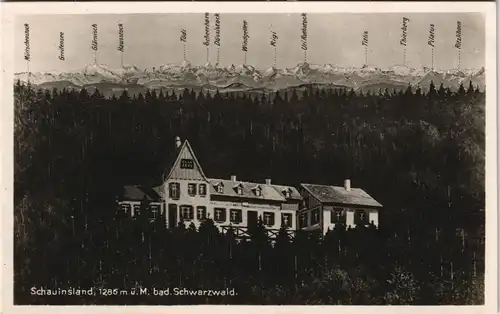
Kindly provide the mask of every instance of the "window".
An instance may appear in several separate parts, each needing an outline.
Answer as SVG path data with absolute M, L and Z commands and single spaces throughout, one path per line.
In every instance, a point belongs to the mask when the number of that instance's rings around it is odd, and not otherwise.
M 192 220 L 194 217 L 193 206 L 187 205 L 182 205 L 180 206 L 181 216 L 183 220 Z
M 224 191 L 224 187 L 222 183 L 218 183 L 220 184 L 216 185 L 216 189 L 218 193 L 223 193 Z
M 288 228 L 291 228 L 292 226 L 292 214 L 290 213 L 283 213 L 281 217 L 282 219 L 282 225 Z
M 195 196 L 196 194 L 196 184 L 190 184 L 192 183 L 188 184 L 188 195 L 191 196 Z
M 194 163 L 192 159 L 181 159 L 181 168 L 184 169 L 193 169 L 194 167 Z
M 199 195 L 202 196 L 206 196 L 207 193 L 206 188 L 206 184 L 199 184 Z
M 368 223 L 368 213 L 363 210 L 357 210 L 355 216 L 355 224 L 358 225 L 367 225 Z
M 238 209 L 231 209 L 230 212 L 230 222 L 233 223 L 241 223 L 242 221 L 242 211 Z
M 258 186 L 254 188 L 254 191 L 255 195 L 259 197 L 262 196 L 262 188 L 259 186 Z
M 285 189 L 283 192 L 283 193 L 286 198 L 290 198 L 291 196 L 291 190 L 289 189 Z
M 180 197 L 180 184 L 178 183 L 170 183 L 169 186 L 169 192 L 170 198 L 175 199 L 179 199 Z
M 224 208 L 215 208 L 214 211 L 214 221 L 219 222 L 225 222 L 226 220 L 226 209 Z
M 344 210 L 340 209 L 333 209 L 331 212 L 331 223 L 345 223 L 346 221 L 346 215 Z
M 241 185 L 239 185 L 235 187 L 236 192 L 238 195 L 242 195 L 243 193 L 243 189 Z
M 130 204 L 121 204 L 121 206 L 120 206 L 122 210 L 123 210 L 125 214 L 129 214 L 127 213 L 129 212 L 131 208 Z
M 157 205 L 150 205 L 150 209 L 152 217 L 153 218 L 157 218 L 158 216 L 159 210 L 159 206 Z
M 264 221 L 263 221 L 265 225 L 269 226 L 273 226 L 274 224 L 274 213 L 266 212 L 264 212 Z
M 320 221 L 320 210 L 318 209 L 316 209 L 311 212 L 311 225 L 314 225 L 319 223 Z
M 198 206 L 197 209 L 197 220 L 201 221 L 206 219 L 207 218 L 207 214 L 206 207 L 204 206 Z
M 138 204 L 134 204 L 133 207 L 133 216 L 139 216 L 140 214 L 140 205 Z
M 300 228 L 303 228 L 307 226 L 307 213 L 302 213 L 300 216 L 299 220 Z

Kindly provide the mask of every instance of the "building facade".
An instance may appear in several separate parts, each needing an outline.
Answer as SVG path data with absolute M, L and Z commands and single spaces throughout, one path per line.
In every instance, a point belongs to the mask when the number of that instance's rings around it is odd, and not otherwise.
M 378 211 L 383 206 L 361 189 L 351 189 L 349 180 L 341 187 L 301 184 L 300 191 L 292 186 L 273 184 L 269 178 L 262 182 L 253 182 L 241 181 L 234 175 L 226 179 L 210 178 L 206 176 L 188 140 L 182 142 L 176 137 L 176 147 L 169 167 L 163 176 L 161 185 L 151 188 L 140 186 L 125 186 L 118 203 L 127 216 L 134 217 L 147 209 L 151 218 L 163 217 L 169 227 L 176 227 L 181 221 L 187 227 L 192 224 L 198 228 L 204 220 L 211 219 L 222 233 L 232 228 L 238 237 L 249 237 L 248 227 L 261 220 L 270 237 L 275 237 L 282 226 L 292 235 L 298 230 L 320 230 L 325 233 L 339 222 L 353 227 L 360 224 L 367 225 L 371 222 L 378 227 Z
M 300 230 L 320 230 L 324 235 L 328 230 L 332 230 L 336 224 L 342 224 L 353 228 L 359 225 L 368 226 L 372 224 L 378 228 L 379 222 L 379 211 L 383 206 L 363 190 L 358 188 L 351 188 L 351 182 L 347 179 L 344 183 L 344 187 L 309 184 L 302 184 L 300 189 L 305 205 L 298 213 L 298 225 Z
M 119 203 L 123 211 L 135 208 L 140 212 L 141 200 L 146 198 L 153 207 L 155 212 L 161 213 L 169 227 L 174 227 L 182 221 L 187 228 L 191 223 L 198 228 L 205 219 L 212 219 L 215 225 L 223 232 L 230 227 L 234 230 L 237 236 L 248 236 L 248 227 L 260 219 L 271 237 L 276 236 L 282 225 L 292 234 L 297 228 L 297 221 L 296 214 L 302 202 L 302 197 L 296 188 L 290 186 L 273 184 L 270 179 L 260 182 L 250 182 L 238 180 L 234 175 L 227 179 L 207 178 L 191 146 L 187 140 L 182 143 L 176 138 L 176 157 L 168 173 L 163 177 L 163 185 L 150 189 L 134 186 L 128 186 L 124 188 L 124 196 L 120 198 Z M 151 196 L 140 194 L 150 192 Z M 131 218 L 137 212 L 131 211 Z

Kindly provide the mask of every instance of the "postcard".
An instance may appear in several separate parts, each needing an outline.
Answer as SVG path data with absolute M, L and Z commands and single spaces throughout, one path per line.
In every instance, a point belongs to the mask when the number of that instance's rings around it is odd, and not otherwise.
M 357 3 L 149 3 L 10 4 L 3 6 L 2 31 L 3 104 L 2 109 L 2 143 L 6 152 L 3 165 L 3 300 L 5 312 L 67 311 L 70 304 L 77 311 L 195 311 L 200 310 L 237 311 L 351 311 L 355 310 L 384 311 L 442 311 L 453 304 L 453 311 L 484 313 L 496 311 L 497 287 L 496 101 L 495 24 L 494 3 Z

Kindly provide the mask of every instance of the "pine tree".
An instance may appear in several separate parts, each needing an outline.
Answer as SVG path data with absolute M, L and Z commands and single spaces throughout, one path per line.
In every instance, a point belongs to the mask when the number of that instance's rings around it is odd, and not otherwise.
M 125 89 L 124 89 L 119 99 L 121 103 L 128 102 L 130 99 L 130 97 L 127 90 Z
M 474 92 L 474 87 L 471 79 L 469 82 L 469 86 L 467 92 L 467 94 L 473 94 Z
M 429 98 L 433 98 L 435 97 L 437 93 L 436 92 L 435 86 L 433 81 L 431 80 L 429 87 L 429 91 L 427 95 L 428 95 Z
M 465 93 L 466 93 L 462 82 L 461 82 L 457 92 L 458 95 L 461 96 L 465 95 Z

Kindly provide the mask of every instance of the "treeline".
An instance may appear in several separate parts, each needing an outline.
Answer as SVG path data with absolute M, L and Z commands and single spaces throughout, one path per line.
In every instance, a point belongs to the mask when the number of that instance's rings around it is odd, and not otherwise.
M 482 297 L 455 296 L 459 285 L 484 275 L 484 126 L 485 94 L 471 85 L 466 89 L 462 86 L 455 93 L 441 86 L 437 89 L 431 84 L 429 90 L 381 91 L 377 94 L 364 94 L 346 90 L 326 90 L 306 89 L 300 96 L 295 92 L 253 97 L 243 94 L 199 94 L 186 90 L 179 94 L 153 91 L 131 97 L 125 92 L 119 97 L 106 98 L 99 92 L 66 90 L 42 91 L 19 83 L 15 85 L 15 299 L 27 303 L 27 292 L 37 275 L 47 279 L 46 286 L 61 287 L 81 278 L 95 278 L 96 274 L 131 274 L 135 268 L 120 266 L 104 271 L 111 260 L 82 258 L 85 251 L 113 246 L 102 242 L 117 238 L 114 230 L 115 194 L 125 184 L 160 184 L 175 135 L 190 141 L 205 172 L 210 177 L 228 177 L 233 173 L 243 180 L 262 181 L 269 177 L 276 183 L 297 185 L 302 182 L 337 185 L 350 178 L 354 187 L 361 187 L 385 206 L 381 214 L 380 245 L 366 246 L 383 248 L 392 242 L 409 241 L 379 258 L 380 264 L 389 265 L 380 275 L 388 278 L 396 269 L 415 278 L 415 285 L 422 291 L 432 291 L 431 296 L 416 295 L 412 300 L 397 301 L 397 292 L 391 301 L 381 294 L 361 301 L 364 289 L 347 288 L 352 299 L 313 297 L 305 287 L 315 280 L 318 285 L 328 278 L 338 283 L 335 276 L 348 276 L 353 283 L 368 277 L 363 272 L 357 273 L 354 264 L 366 270 L 374 259 L 359 255 L 350 267 L 333 258 L 324 269 L 311 270 L 312 281 L 302 286 L 263 281 L 252 293 L 240 295 L 240 303 L 279 302 L 281 295 L 306 302 L 333 303 L 386 303 L 484 302 Z M 448 282 L 452 285 L 440 300 L 436 299 L 438 292 L 428 287 L 430 279 L 421 279 L 418 270 L 445 264 L 432 279 L 441 286 Z M 145 275 L 149 269 L 134 277 L 144 284 L 160 275 Z M 192 268 L 193 283 L 201 284 L 204 271 Z M 393 255 L 418 248 L 427 248 L 421 255 Z M 437 245 L 441 233 L 459 241 Z M 83 260 L 73 275 L 68 272 L 70 261 Z M 150 252 L 170 252 L 182 249 L 168 246 Z M 250 275 L 242 272 L 233 282 L 244 282 Z M 318 254 L 322 256 L 333 250 L 318 245 Z M 440 261 L 444 246 L 451 253 Z M 74 230 L 83 230 L 79 237 L 73 237 Z M 131 260 L 144 258 L 139 252 Z M 373 240 L 368 236 L 361 246 Z M 155 262 L 166 263 L 161 256 Z M 350 247 L 347 254 L 358 250 Z M 294 274 L 292 279 L 304 278 Z M 480 287 L 482 279 L 473 286 Z
M 484 302 L 484 267 L 477 261 L 478 243 L 464 241 L 462 235 L 439 232 L 425 239 L 426 243 L 413 243 L 411 236 L 397 238 L 384 228 L 366 227 L 349 228 L 339 225 L 324 236 L 315 232 L 298 232 L 292 239 L 283 228 L 275 239 L 268 238 L 261 221 L 249 229 L 250 239 L 238 242 L 232 229 L 222 234 L 210 219 L 203 222 L 198 231 L 192 223 L 187 229 L 182 222 L 177 227 L 168 229 L 162 216 L 153 221 L 145 210 L 142 216 L 131 218 L 118 211 L 115 217 L 108 216 L 103 222 L 89 229 L 75 227 L 62 247 L 57 260 L 51 264 L 58 272 L 33 272 L 24 279 L 35 287 L 83 288 L 94 287 L 97 296 L 56 296 L 46 297 L 29 295 L 28 286 L 20 287 L 17 294 L 19 303 L 49 304 L 335 304 L 339 305 L 362 304 L 380 305 L 391 304 L 479 304 Z M 174 288 L 184 288 L 195 290 L 217 290 L 234 289 L 235 295 L 217 296 L 189 296 L 175 295 Z M 119 289 L 113 296 L 99 295 L 99 289 Z M 154 295 L 153 289 L 164 291 L 170 287 L 170 296 Z M 139 295 L 139 290 L 148 288 L 149 295 Z M 45 256 L 34 256 L 43 260 Z M 134 289 L 137 295 L 130 295 Z M 128 291 L 124 296 L 121 291 Z

